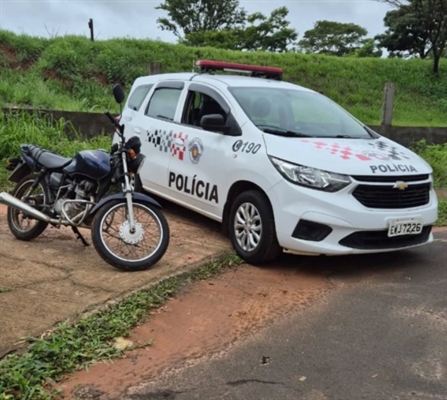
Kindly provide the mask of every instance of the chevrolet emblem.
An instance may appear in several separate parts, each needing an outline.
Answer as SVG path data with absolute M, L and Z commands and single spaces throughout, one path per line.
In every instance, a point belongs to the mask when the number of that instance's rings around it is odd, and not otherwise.
M 405 190 L 408 186 L 409 185 L 405 182 L 401 181 L 397 181 L 393 187 L 394 188 L 396 188 L 400 190 Z

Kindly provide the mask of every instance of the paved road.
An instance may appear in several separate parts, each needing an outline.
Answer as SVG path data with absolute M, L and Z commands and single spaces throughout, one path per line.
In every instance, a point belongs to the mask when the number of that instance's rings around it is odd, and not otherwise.
M 132 399 L 161 400 L 220 399 L 233 400 L 365 400 L 412 400 L 447 399 L 447 231 L 436 235 L 437 241 L 431 246 L 415 251 L 390 255 L 391 262 L 374 267 L 346 266 L 336 268 L 329 274 L 336 289 L 328 293 L 322 301 L 305 311 L 277 324 L 261 335 L 231 350 L 226 356 L 204 361 L 195 366 L 167 377 L 162 381 L 143 385 L 133 391 Z

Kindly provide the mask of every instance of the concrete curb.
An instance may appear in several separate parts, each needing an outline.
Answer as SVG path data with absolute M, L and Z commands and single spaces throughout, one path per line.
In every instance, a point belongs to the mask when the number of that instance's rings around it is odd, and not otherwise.
M 179 268 L 174 271 L 156 279 L 146 284 L 121 293 L 108 299 L 106 301 L 99 304 L 94 304 L 88 307 L 80 313 L 69 319 L 74 323 L 102 311 L 106 310 L 110 307 L 121 302 L 128 297 L 139 292 L 150 289 L 172 278 L 185 278 L 194 273 L 204 266 L 210 263 L 227 258 L 234 254 L 232 251 L 225 250 L 204 258 L 198 262 L 187 265 Z

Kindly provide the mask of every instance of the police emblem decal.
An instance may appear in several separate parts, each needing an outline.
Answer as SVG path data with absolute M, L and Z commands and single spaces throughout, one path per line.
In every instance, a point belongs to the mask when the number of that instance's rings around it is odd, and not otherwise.
M 202 142 L 199 138 L 195 138 L 191 140 L 191 141 L 188 145 L 189 154 L 191 162 L 195 164 L 199 162 L 204 150 L 204 147 Z

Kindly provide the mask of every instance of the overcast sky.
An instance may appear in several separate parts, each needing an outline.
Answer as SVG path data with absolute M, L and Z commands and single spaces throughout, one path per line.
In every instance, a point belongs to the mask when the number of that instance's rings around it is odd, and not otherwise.
M 93 17 L 96 39 L 105 39 L 113 37 L 126 37 L 160 39 L 164 41 L 175 41 L 174 36 L 168 32 L 162 31 L 157 27 L 156 19 L 166 14 L 154 9 L 162 0 L 26 0 L 0 0 L 0 28 L 16 32 L 41 36 L 73 34 L 89 36 L 88 20 Z M 299 33 L 299 39 L 303 36 L 304 32 L 312 27 L 317 20 L 329 20 L 343 22 L 353 22 L 362 26 L 368 30 L 370 36 L 383 32 L 383 18 L 390 7 L 372 0 L 280 0 L 276 1 L 254 0 L 241 0 L 240 4 L 250 13 L 258 11 L 268 14 L 275 8 L 284 5 L 288 7 L 291 24 Z

